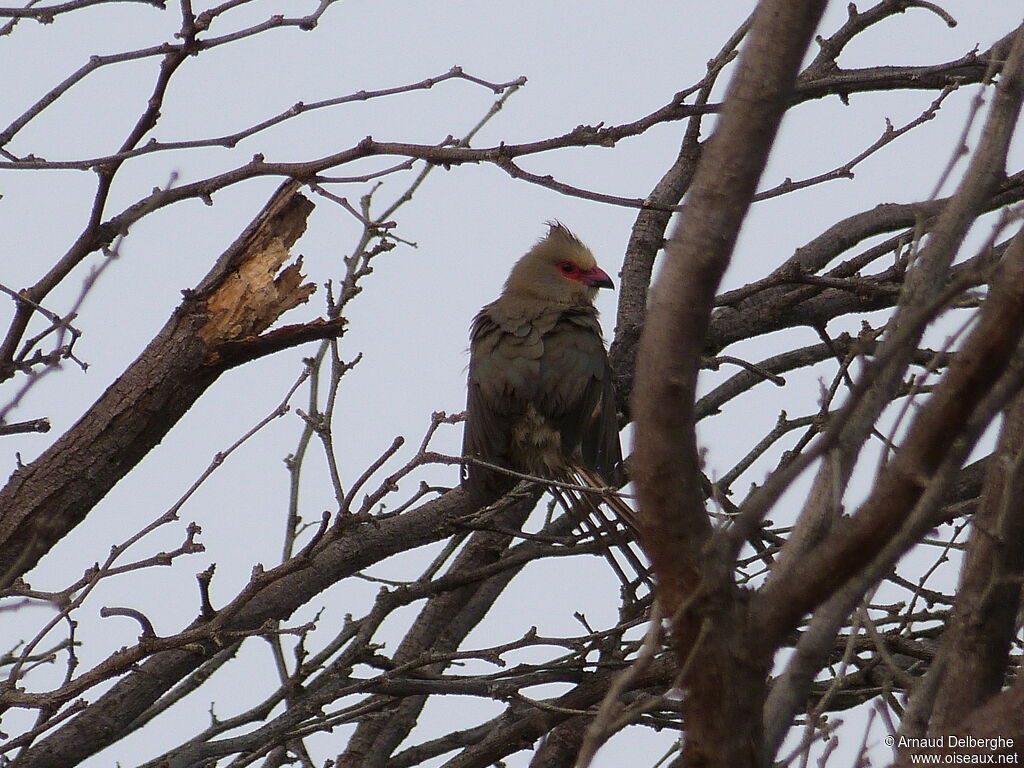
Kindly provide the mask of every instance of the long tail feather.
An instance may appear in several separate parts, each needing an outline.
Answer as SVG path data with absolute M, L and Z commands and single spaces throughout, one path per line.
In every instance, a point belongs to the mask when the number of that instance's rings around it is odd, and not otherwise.
M 615 555 L 613 547 L 621 551 L 629 545 L 623 540 L 622 533 L 606 518 L 594 514 L 593 505 L 588 503 L 581 494 L 559 488 L 554 494 L 582 534 L 593 538 L 601 548 L 601 552 L 624 587 L 628 589 L 635 599 L 636 579 L 627 575 L 626 570 Z
M 598 494 L 559 489 L 556 495 L 583 531 L 594 536 L 597 541 L 602 543 L 604 556 L 626 589 L 636 598 L 636 590 L 642 583 L 652 590 L 650 571 L 641 554 L 635 549 L 637 540 L 637 526 L 635 513 L 621 498 L 611 493 Z M 598 489 L 604 489 L 609 487 L 599 474 L 590 470 L 575 468 L 573 480 L 578 484 Z M 602 506 L 607 506 L 614 515 L 610 518 Z M 632 577 L 627 574 L 627 569 L 633 573 Z M 619 563 L 620 557 L 625 563 Z
M 635 538 L 639 535 L 639 524 L 636 513 L 619 495 L 611 492 L 601 495 L 601 500 L 607 504 L 621 521 L 628 526 Z M 574 472 L 581 485 L 585 485 L 594 488 L 607 488 L 611 487 L 601 475 L 595 471 L 580 467 L 574 467 Z

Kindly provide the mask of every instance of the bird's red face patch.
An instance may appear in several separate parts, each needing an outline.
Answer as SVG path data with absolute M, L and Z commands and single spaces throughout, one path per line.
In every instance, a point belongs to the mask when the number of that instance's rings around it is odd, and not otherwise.
M 578 265 L 571 261 L 562 261 L 557 266 L 560 273 L 568 279 L 581 279 L 583 272 L 578 266 Z
M 579 281 L 588 287 L 599 288 L 614 288 L 613 283 L 607 274 L 599 267 L 595 265 L 585 270 L 573 261 L 563 261 L 558 263 L 557 267 L 559 271 L 565 278 Z

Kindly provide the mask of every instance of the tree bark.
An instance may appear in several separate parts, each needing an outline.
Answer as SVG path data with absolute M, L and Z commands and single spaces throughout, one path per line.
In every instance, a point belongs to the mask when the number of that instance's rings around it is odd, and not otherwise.
M 769 0 L 759 5 L 734 78 L 725 99 L 718 126 L 698 164 L 687 203 L 666 250 L 664 269 L 655 285 L 639 349 L 633 407 L 637 427 L 631 472 L 639 490 L 641 539 L 656 574 L 658 595 L 673 626 L 673 636 L 687 694 L 683 706 L 688 735 L 681 763 L 688 766 L 758 766 L 761 761 L 760 723 L 768 658 L 755 655 L 747 638 L 746 602 L 732 580 L 732 563 L 710 558 L 707 546 L 713 532 L 704 505 L 701 468 L 695 433 L 695 397 L 697 377 L 715 295 L 770 152 L 781 118 L 790 102 L 799 68 L 825 5 L 818 0 Z
M 281 270 L 295 241 L 302 235 L 313 204 L 297 192 L 298 184 L 290 181 L 282 187 L 194 291 L 188 291 L 159 334 L 70 430 L 33 462 L 16 470 L 0 493 L 0 587 L 8 586 L 34 566 L 51 547 L 79 524 L 107 492 L 154 448 L 224 370 L 240 362 L 295 343 L 337 332 L 327 323 L 299 326 L 260 336 L 284 312 L 307 300 L 315 286 L 302 283 L 301 259 Z

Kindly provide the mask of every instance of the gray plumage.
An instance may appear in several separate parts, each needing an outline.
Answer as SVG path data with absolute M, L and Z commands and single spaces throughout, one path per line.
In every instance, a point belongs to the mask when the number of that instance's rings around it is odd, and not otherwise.
M 615 483 L 621 479 L 621 457 L 611 372 L 593 299 L 600 287 L 613 287 L 610 278 L 598 267 L 591 252 L 564 226 L 552 223 L 548 233 L 513 267 L 500 298 L 484 307 L 472 322 L 467 410 L 463 454 L 542 478 L 578 483 L 579 470 L 596 473 L 598 482 Z M 463 484 L 472 492 L 502 493 L 513 485 L 516 479 L 471 464 L 465 469 Z

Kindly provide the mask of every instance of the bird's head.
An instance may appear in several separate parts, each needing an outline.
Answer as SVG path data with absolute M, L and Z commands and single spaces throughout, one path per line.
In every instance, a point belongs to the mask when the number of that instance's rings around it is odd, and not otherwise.
M 592 304 L 599 288 L 614 288 L 611 278 L 597 265 L 592 252 L 570 231 L 559 222 L 550 222 L 548 234 L 513 266 L 505 287 L 506 294 L 518 295 L 557 304 L 576 305 Z

